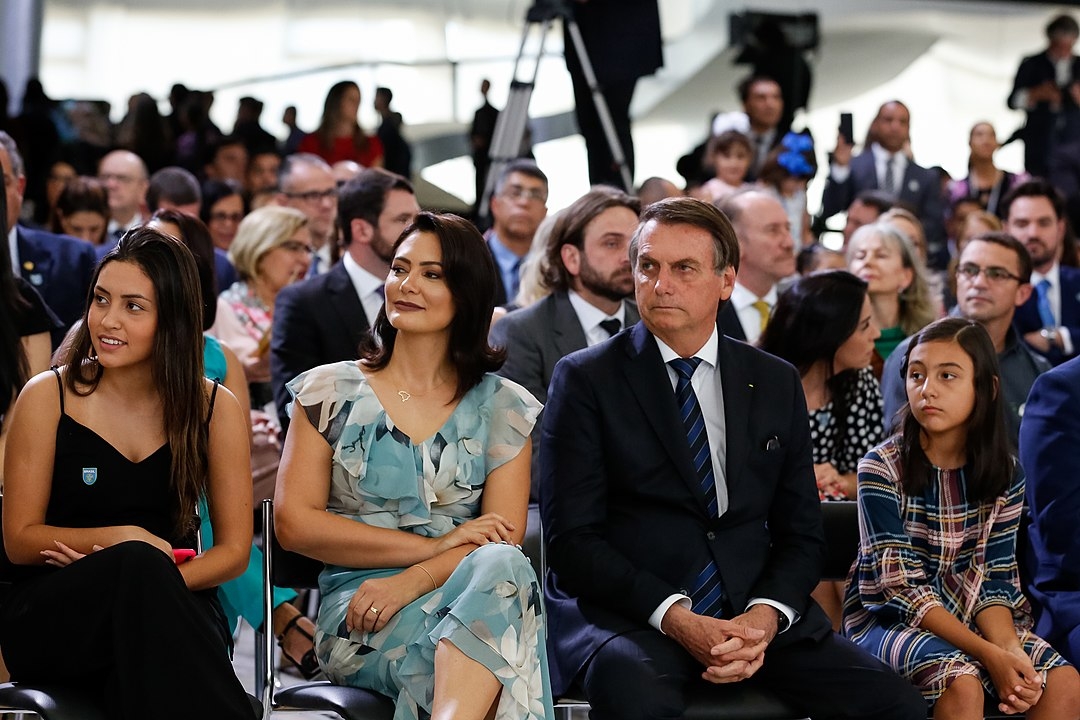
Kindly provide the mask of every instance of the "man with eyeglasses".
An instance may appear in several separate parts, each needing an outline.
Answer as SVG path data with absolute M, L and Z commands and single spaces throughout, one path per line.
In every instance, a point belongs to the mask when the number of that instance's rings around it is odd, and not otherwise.
M 98 165 L 98 179 L 107 187 L 110 212 L 110 218 L 107 228 L 107 236 L 115 243 L 128 230 L 143 224 L 148 219 L 143 216 L 144 203 L 149 184 L 147 167 L 141 158 L 134 153 L 126 150 L 115 150 L 104 156 Z
M 1075 258 L 1074 239 L 1066 237 L 1065 200 L 1059 191 L 1046 180 L 1036 178 L 1014 186 L 1002 201 L 1001 209 L 1005 216 L 1004 229 L 1024 244 L 1030 254 L 1033 268 L 1031 281 L 1034 291 L 1024 304 L 1017 310 L 1014 323 L 1028 345 L 1054 366 L 1077 354 L 1077 345 L 1080 341 L 1080 269 L 1063 265 L 1062 259 L 1066 250 Z
M 490 205 L 493 224 L 485 237 L 496 265 L 498 280 L 495 301 L 496 306 L 505 305 L 516 297 L 519 287 L 521 262 L 530 249 L 536 230 L 547 214 L 548 178 L 531 160 L 515 160 L 506 165 L 495 186 Z
M 333 173 L 326 161 L 315 155 L 307 153 L 298 153 L 286 157 L 281 166 L 279 178 L 279 191 L 275 199 L 277 204 L 298 209 L 307 216 L 314 252 L 308 278 L 327 272 L 338 259 L 335 222 L 337 211 L 338 190 Z
M 1013 314 L 1034 292 L 1031 284 L 1032 262 L 1027 250 L 1017 239 L 1005 233 L 984 233 L 969 241 L 962 252 L 957 270 L 957 305 L 952 314 L 978 322 L 986 329 L 997 351 L 1001 376 L 1001 389 L 1006 408 L 1006 416 L 1013 442 L 1017 441 L 1024 403 L 1036 378 L 1051 367 L 1046 360 L 1029 349 L 1013 326 Z M 887 429 L 906 402 L 905 384 L 900 372 L 910 339 L 902 342 L 885 362 L 881 385 Z

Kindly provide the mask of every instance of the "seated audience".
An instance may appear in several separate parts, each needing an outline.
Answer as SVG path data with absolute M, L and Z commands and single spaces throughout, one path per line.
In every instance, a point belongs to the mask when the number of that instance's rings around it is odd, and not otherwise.
M 848 270 L 868 283 L 875 324 L 880 328 L 881 334 L 875 343 L 877 353 L 885 361 L 901 341 L 919 330 L 934 319 L 935 312 L 925 278 L 925 270 L 910 242 L 897 228 L 887 223 L 876 223 L 862 227 L 856 231 L 847 247 Z
M 871 367 L 875 341 L 880 332 L 874 323 L 866 283 L 845 271 L 829 271 L 803 278 L 781 294 L 769 324 L 758 343 L 760 349 L 790 362 L 799 372 L 807 405 L 815 479 L 820 500 L 853 500 L 855 496 L 856 467 L 862 456 L 883 439 L 881 394 Z M 844 583 L 823 581 L 812 594 L 832 620 L 834 630 L 839 630 Z
M 888 223 L 900 231 L 906 238 L 915 251 L 925 271 L 927 287 L 934 310 L 936 319 L 945 315 L 945 293 L 946 283 L 944 272 L 931 269 L 927 266 L 927 241 L 921 222 L 911 211 L 901 206 L 897 205 L 882 214 L 879 220 Z
M 128 234 L 100 264 L 93 278 L 93 292 L 64 366 L 31 379 L 20 394 L 11 417 L 10 442 L 5 460 L 4 539 L 17 581 L 0 608 L 0 646 L 15 681 L 96 688 L 106 717 L 189 718 L 193 716 L 251 720 L 253 710 L 228 658 L 231 639 L 217 600 L 216 585 L 241 574 L 252 540 L 247 454 L 234 452 L 246 442 L 246 422 L 233 395 L 202 376 L 201 305 L 199 282 L 192 254 L 175 239 L 145 227 Z M 196 505 L 201 494 L 207 496 L 216 544 L 194 558 Z M 78 632 L 57 619 L 71 616 L 73 601 L 77 602 Z
M 325 561 L 316 648 L 321 665 L 332 682 L 370 689 L 393 698 L 402 718 L 553 718 L 540 587 L 527 559 L 516 546 L 524 538 L 529 486 L 530 432 L 541 405 L 520 386 L 491 374 L 500 364 L 502 354 L 487 345 L 487 330 L 494 304 L 495 269 L 481 236 L 470 223 L 455 216 L 421 213 L 396 241 L 383 307 L 358 362 L 341 362 L 304 372 L 288 384 L 295 399 L 275 501 L 277 532 L 283 546 Z
M 103 157 L 98 166 L 98 178 L 107 188 L 111 214 L 107 230 L 110 242 L 114 244 L 127 231 L 145 223 L 144 206 L 149 185 L 149 174 L 145 163 L 138 155 L 127 150 L 114 150 Z
M 957 304 L 953 314 L 979 323 L 985 328 L 994 346 L 1000 370 L 1000 386 L 1011 444 L 1014 450 L 1028 393 L 1036 378 L 1050 367 L 1047 361 L 1026 346 L 1013 326 L 1014 313 L 1031 295 L 1031 263 L 1026 249 L 1012 236 L 1001 233 L 986 233 L 975 238 L 965 246 L 957 264 Z M 882 379 L 886 428 L 890 433 L 907 401 L 905 380 L 900 371 L 907 352 L 908 340 L 904 340 L 885 363 Z
M 1056 648 L 1072 664 L 1080 663 L 1080 576 L 1076 573 L 1080 563 L 1080 529 L 1077 524 L 1080 513 L 1080 460 L 1077 440 L 1080 436 L 1080 360 L 1074 359 L 1059 366 L 1037 379 L 1027 400 L 1020 435 L 1020 462 L 1027 475 L 1026 499 L 1031 518 L 1026 549 L 1025 567 L 1031 579 L 1026 589 L 1035 609 L 1035 630 Z
M 995 710 L 1006 714 L 1026 713 L 1029 718 L 1076 718 L 1080 713 L 1080 676 L 1049 644 L 1031 631 L 1030 607 L 1020 588 L 1015 553 L 1024 496 L 1024 474 L 1009 451 L 994 348 L 987 332 L 975 321 L 951 317 L 932 324 L 913 338 L 903 365 L 908 401 L 899 433 L 874 450 L 860 463 L 858 480 L 860 547 L 844 607 L 844 633 L 911 681 L 934 706 L 934 719 L 983 719 L 987 693 Z
M 832 632 L 827 618 L 809 595 L 818 582 L 824 541 L 811 461 L 810 433 L 799 376 L 788 363 L 718 333 L 716 317 L 734 285 L 739 247 L 731 224 L 714 206 L 689 198 L 672 198 L 647 207 L 629 248 L 642 322 L 601 345 L 565 357 L 555 368 L 543 422 L 540 497 L 549 564 L 544 597 L 551 630 L 553 691 L 583 693 L 596 720 L 683 717 L 689 693 L 725 693 L 709 684 L 748 683 L 789 703 L 796 712 L 814 717 L 925 719 L 925 705 L 917 692 L 880 662 Z
M 107 225 L 110 215 L 107 190 L 96 178 L 86 177 L 77 177 L 67 182 L 57 197 L 49 228 L 51 232 L 78 238 L 99 247 L 105 242 Z
M 661 177 L 653 176 L 642 182 L 637 191 L 637 196 L 643 207 L 646 207 L 652 203 L 668 197 L 678 197 L 683 195 L 682 191 L 671 181 Z
M 847 209 L 845 225 L 843 229 L 844 247 L 845 251 L 855 231 L 861 227 L 877 221 L 881 216 L 895 205 L 895 199 L 878 189 L 867 189 L 857 194 Z
M 504 305 L 516 296 L 519 288 L 521 263 L 530 248 L 537 229 L 547 213 L 548 183 L 547 177 L 532 160 L 516 160 L 507 164 L 496 180 L 490 202 L 492 226 L 485 235 L 485 239 L 496 265 L 497 277 L 495 305 Z
M 700 190 L 701 199 L 716 203 L 720 202 L 735 193 L 750 187 L 747 179 L 754 155 L 750 139 L 743 133 L 736 130 L 728 130 L 710 138 L 706 152 L 707 163 L 714 169 L 714 176 L 703 184 Z
M 309 275 L 314 276 L 326 273 L 338 262 L 338 239 L 335 221 L 337 213 L 338 189 L 330 166 L 321 158 L 315 155 L 302 153 L 286 157 L 281 166 L 279 181 L 279 191 L 275 198 L 275 204 L 300 210 L 308 219 L 308 226 L 314 251 Z
M 303 279 L 308 269 L 312 250 L 305 216 L 295 209 L 268 205 L 248 215 L 241 223 L 228 254 L 241 279 L 219 295 L 217 320 L 209 332 L 237 355 L 243 364 L 249 385 L 252 407 L 261 409 L 272 401 L 269 356 L 274 303 L 278 292 L 288 285 Z
M 796 255 L 796 270 L 797 274 L 804 277 L 814 273 L 829 270 L 847 270 L 846 258 L 842 252 L 830 249 L 818 243 L 813 243 L 802 248 Z
M 155 212 L 159 209 L 174 210 L 193 216 L 198 216 L 201 199 L 201 190 L 198 180 L 191 172 L 176 166 L 169 166 L 155 172 L 150 178 L 146 196 L 146 204 L 151 213 Z

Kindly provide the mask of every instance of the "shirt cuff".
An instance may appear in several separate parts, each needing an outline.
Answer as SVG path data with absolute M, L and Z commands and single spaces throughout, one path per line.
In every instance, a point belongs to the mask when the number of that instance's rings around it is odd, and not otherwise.
M 1067 356 L 1071 356 L 1073 353 L 1073 345 L 1069 328 L 1062 326 L 1058 328 L 1058 334 L 1061 339 L 1063 352 Z
M 838 183 L 843 183 L 847 181 L 850 175 L 850 166 L 842 166 L 835 163 L 830 163 L 830 176 L 833 182 Z
M 747 608 L 760 604 L 764 604 L 774 608 L 785 616 L 788 622 L 786 627 L 777 634 L 785 632 L 793 626 L 800 618 L 793 608 L 774 600 L 763 598 L 751 598 L 747 605 Z
M 651 626 L 663 634 L 666 635 L 662 629 L 661 624 L 666 613 L 672 605 L 677 604 L 689 609 L 691 606 L 691 600 L 688 596 L 676 593 L 666 598 L 656 609 L 650 616 L 648 621 Z

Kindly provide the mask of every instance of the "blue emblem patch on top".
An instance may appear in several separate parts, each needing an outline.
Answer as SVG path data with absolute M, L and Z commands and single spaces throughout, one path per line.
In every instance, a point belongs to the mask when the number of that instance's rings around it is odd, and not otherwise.
M 91 486 L 96 482 L 98 474 L 97 468 L 82 468 L 82 480 L 87 486 Z

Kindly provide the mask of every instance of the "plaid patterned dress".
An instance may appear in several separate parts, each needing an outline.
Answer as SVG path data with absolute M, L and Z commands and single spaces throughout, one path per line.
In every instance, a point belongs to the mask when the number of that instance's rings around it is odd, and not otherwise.
M 1016 536 L 1023 503 L 1024 477 L 1019 465 L 1007 493 L 991 502 L 968 502 L 963 469 L 932 469 L 933 476 L 921 496 L 905 496 L 900 480 L 902 472 L 899 436 L 895 436 L 868 453 L 858 467 L 860 549 L 848 583 L 843 622 L 845 635 L 914 683 L 929 701 L 937 699 L 955 678 L 965 674 L 979 677 L 987 691 L 996 694 L 988 673 L 978 661 L 931 633 L 918 628 L 923 618 L 933 607 L 943 607 L 978 634 L 974 618 L 991 604 L 1011 607 L 1017 633 L 1036 670 L 1041 672 L 1066 662 L 1043 640 L 1033 634 L 1030 607 L 1020 591 L 1015 552 Z

